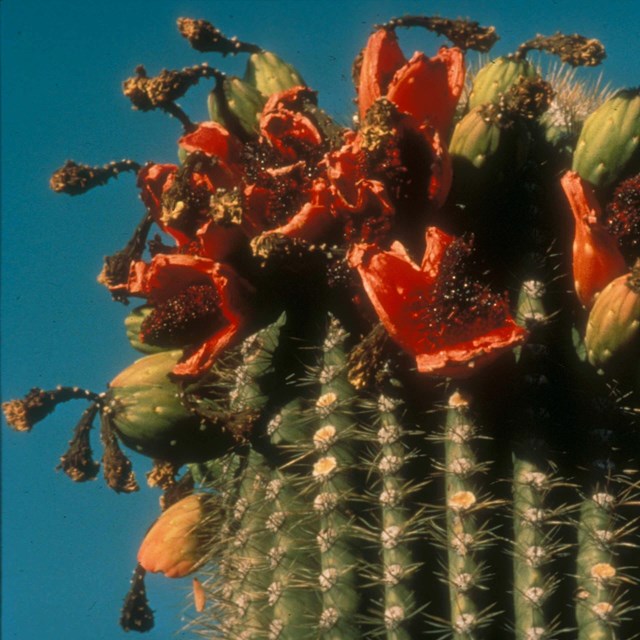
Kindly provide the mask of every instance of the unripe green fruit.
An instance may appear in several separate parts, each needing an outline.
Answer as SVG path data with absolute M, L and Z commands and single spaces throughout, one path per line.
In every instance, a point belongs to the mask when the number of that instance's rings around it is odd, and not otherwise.
M 256 136 L 259 131 L 259 117 L 265 102 L 264 96 L 250 83 L 237 77 L 224 77 L 221 91 L 214 90 L 208 96 L 208 109 L 211 120 L 219 123 L 228 128 L 233 129 L 233 125 L 239 126 L 248 136 Z M 229 118 L 236 119 L 232 125 L 228 122 Z M 219 103 L 224 99 L 224 104 Z
M 482 112 L 479 108 L 475 108 L 466 115 L 455 127 L 450 144 L 449 150 L 452 156 L 467 160 L 474 168 L 483 169 L 489 160 L 498 150 L 500 143 L 501 131 L 498 125 L 484 117 Z
M 484 66 L 475 76 L 469 98 L 469 109 L 472 110 L 482 104 L 497 103 L 501 95 L 506 93 L 523 78 L 534 78 L 538 75 L 534 65 L 525 59 L 518 59 L 504 56 L 491 61 Z
M 124 321 L 127 337 L 132 347 L 141 353 L 150 354 L 162 352 L 167 350 L 166 348 L 146 343 L 140 340 L 140 328 L 142 323 L 145 319 L 152 311 L 152 307 L 146 305 L 142 305 L 132 310 L 130 314 L 126 317 Z
M 180 350 L 162 352 L 139 359 L 118 375 L 110 384 L 107 396 L 114 426 L 119 437 L 126 446 L 146 456 L 178 463 L 204 461 L 226 452 L 232 443 L 228 434 L 224 434 L 213 425 L 201 424 L 200 418 L 188 411 L 180 402 L 178 386 L 169 378 L 169 374 L 182 354 Z
M 627 367 L 637 365 L 640 353 L 640 268 L 636 274 L 626 274 L 615 279 L 600 292 L 590 312 L 586 331 L 585 342 L 589 363 L 606 371 L 626 371 Z
M 248 61 L 244 79 L 248 83 L 257 89 L 263 96 L 268 97 L 274 94 L 296 86 L 306 86 L 305 82 L 293 66 L 287 63 L 273 53 L 266 51 L 251 54 Z
M 490 113 L 483 107 L 476 107 L 462 118 L 455 127 L 449 149 L 454 167 L 454 191 L 463 197 L 466 195 L 475 197 L 488 187 L 499 184 L 510 174 L 522 166 L 528 154 L 529 140 L 525 127 L 518 121 L 512 121 L 511 126 L 505 127 L 497 115 L 497 111 Z
M 624 172 L 633 172 L 634 166 L 640 162 L 640 89 L 620 91 L 607 100 L 586 119 L 579 137 L 574 154 L 572 169 L 596 187 L 606 187 L 617 181 Z

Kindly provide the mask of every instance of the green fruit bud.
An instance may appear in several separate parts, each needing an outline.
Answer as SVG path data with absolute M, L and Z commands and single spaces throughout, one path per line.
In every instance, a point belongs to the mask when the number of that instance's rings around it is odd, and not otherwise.
M 636 266 L 631 273 L 618 277 L 600 292 L 590 312 L 585 337 L 585 344 L 589 362 L 596 367 L 612 373 L 626 372 L 629 366 L 636 366 L 640 355 L 640 266 Z
M 483 104 L 497 103 L 501 95 L 506 93 L 522 79 L 534 78 L 538 75 L 534 65 L 527 60 L 508 57 L 500 57 L 486 64 L 475 76 L 469 98 L 469 109 L 471 110 Z
M 467 161 L 474 167 L 478 169 L 483 169 L 489 160 L 498 150 L 500 143 L 501 130 L 497 123 L 484 116 L 484 112 L 479 108 L 475 108 L 466 115 L 455 127 L 451 140 L 449 150 L 451 155 Z
M 248 61 L 244 79 L 248 83 L 257 89 L 263 96 L 268 97 L 274 94 L 296 86 L 306 86 L 305 82 L 293 66 L 285 62 L 275 54 L 265 51 L 251 54 Z
M 230 436 L 223 433 L 213 425 L 201 424 L 200 418 L 187 410 L 180 401 L 180 389 L 168 376 L 182 354 L 179 349 L 150 355 L 138 360 L 123 371 L 111 382 L 107 396 L 113 424 L 117 434 L 124 444 L 143 455 L 178 463 L 202 461 L 213 458 L 227 451 L 231 445 Z
M 125 328 L 127 337 L 132 347 L 138 351 L 147 354 L 157 353 L 168 350 L 166 348 L 142 342 L 140 339 L 140 332 L 141 324 L 152 311 L 152 307 L 143 305 L 134 309 L 124 320 Z
M 521 167 L 527 156 L 529 145 L 529 138 L 525 127 L 519 121 L 513 121 L 507 126 L 498 109 L 481 106 L 472 110 L 457 123 L 452 136 L 449 149 L 454 167 L 454 188 L 462 196 L 466 194 L 475 196 L 485 188 L 502 182 L 508 174 Z
M 596 187 L 605 187 L 614 183 L 622 176 L 623 172 L 633 172 L 640 160 L 640 89 L 620 91 L 607 100 L 586 119 L 579 137 L 574 154 L 572 169 Z
M 220 123 L 230 130 L 240 127 L 244 133 L 253 138 L 259 131 L 259 117 L 265 102 L 264 96 L 251 84 L 237 77 L 226 77 L 222 80 L 221 87 L 217 88 L 209 94 L 208 103 L 209 114 L 212 121 Z

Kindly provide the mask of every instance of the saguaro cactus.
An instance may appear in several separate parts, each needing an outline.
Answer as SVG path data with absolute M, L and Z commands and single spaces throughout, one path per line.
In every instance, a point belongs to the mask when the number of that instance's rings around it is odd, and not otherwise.
M 317 97 L 291 64 L 251 43 L 227 37 L 205 20 L 179 19 L 180 32 L 201 54 L 249 56 L 244 78 L 231 77 L 209 63 L 149 76 L 141 66 L 122 88 L 137 110 L 164 110 L 182 124 L 178 165 L 121 161 L 92 168 L 69 160 L 51 179 L 53 190 L 77 196 L 125 172 L 133 171 L 147 212 L 124 249 L 107 258 L 99 278 L 116 300 L 144 299 L 124 322 L 129 343 L 144 354 L 99 393 L 73 387 L 37 390 L 3 405 L 8 424 L 27 432 L 64 401 L 89 401 L 59 466 L 76 482 L 97 476 L 89 436 L 94 421 L 100 416 L 104 480 L 119 493 L 139 489 L 132 467 L 118 443 L 155 460 L 147 483 L 162 489 L 161 513 L 144 539 L 120 620 L 125 630 L 148 631 L 154 624 L 143 580 L 146 572 L 163 572 L 169 579 L 194 574 L 195 611 L 189 627 L 204 636 L 238 640 L 363 639 L 409 640 L 430 634 L 462 640 L 496 637 L 536 640 L 567 634 L 585 640 L 626 638 L 639 623 L 637 534 L 640 450 L 638 423 L 640 228 L 637 152 L 640 123 L 637 89 L 618 91 L 590 114 L 572 110 L 571 133 L 561 148 L 551 139 L 558 93 L 568 87 L 526 60 L 531 48 L 558 55 L 566 64 L 594 66 L 605 56 L 600 42 L 577 35 L 537 36 L 474 73 L 464 100 L 467 49 L 489 50 L 496 40 L 495 29 L 463 20 L 408 15 L 377 26 L 354 65 L 358 113 L 353 130 L 340 126 L 320 108 Z M 431 57 L 419 52 L 406 60 L 398 31 L 419 26 L 451 40 Z M 207 121 L 195 122 L 174 102 L 196 84 L 210 83 Z M 169 243 L 147 237 L 154 225 Z

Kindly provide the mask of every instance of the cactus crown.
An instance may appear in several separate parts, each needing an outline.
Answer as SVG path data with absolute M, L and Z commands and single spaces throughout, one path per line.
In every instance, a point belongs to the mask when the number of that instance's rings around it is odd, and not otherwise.
M 233 639 L 407 640 L 429 634 L 462 640 L 508 634 L 520 640 L 572 634 L 582 640 L 628 637 L 637 607 L 638 431 L 639 221 L 640 185 L 637 173 L 638 90 L 621 91 L 587 118 L 576 143 L 576 133 L 586 115 L 555 119 L 565 89 L 525 59 L 531 49 L 548 51 L 570 65 L 596 66 L 605 56 L 599 41 L 578 35 L 537 36 L 477 72 L 467 104 L 458 104 L 464 85 L 466 49 L 488 51 L 498 38 L 494 29 L 466 20 L 407 15 L 377 27 L 355 65 L 359 122 L 349 130 L 330 119 L 295 68 L 271 52 L 223 33 L 207 21 L 179 18 L 178 30 L 198 52 L 249 57 L 242 80 L 203 63 L 150 77 L 140 65 L 122 92 L 139 111 L 160 110 L 178 119 L 183 128 L 178 165 L 120 161 L 95 168 L 69 161 L 51 177 L 52 189 L 74 196 L 134 170 L 146 213 L 126 247 L 107 259 L 100 280 L 119 301 L 138 296 L 145 302 L 125 321 L 130 344 L 148 354 L 118 374 L 103 394 L 67 386 L 48 391 L 37 388 L 3 406 L 10 427 L 28 432 L 64 401 L 88 400 L 59 467 L 76 483 L 95 478 L 101 468 L 108 486 L 119 493 L 140 488 L 121 444 L 154 460 L 146 482 L 162 491 L 161 513 L 144 538 L 120 619 L 124 630 L 149 631 L 154 623 L 143 579 L 147 571 L 180 578 L 195 573 L 192 630 L 201 635 Z M 395 31 L 424 27 L 453 42 L 431 58 L 421 53 L 406 61 Z M 195 84 L 208 82 L 210 121 L 197 124 L 175 103 Z M 100 419 L 101 463 L 93 459 L 89 433 Z M 166 238 L 146 242 L 153 224 Z M 617 309 L 602 303 L 615 287 Z

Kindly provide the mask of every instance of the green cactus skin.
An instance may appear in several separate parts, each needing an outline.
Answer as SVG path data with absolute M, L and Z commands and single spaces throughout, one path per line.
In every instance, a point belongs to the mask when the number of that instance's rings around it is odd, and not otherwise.
M 637 162 L 640 145 L 640 89 L 626 89 L 618 92 L 607 100 L 586 119 L 574 151 L 572 169 L 596 187 L 606 187 L 616 182 L 631 166 Z
M 244 78 L 244 81 L 256 88 L 265 98 L 296 86 L 306 86 L 305 81 L 292 65 L 284 61 L 272 52 L 264 51 L 251 54 L 248 60 Z
M 244 340 L 240 347 L 240 354 L 242 358 L 242 364 L 234 369 L 234 387 L 229 394 L 229 403 L 231 411 L 238 412 L 250 408 L 258 410 L 263 408 L 267 399 L 261 388 L 261 380 L 273 370 L 273 357 L 279 341 L 280 332 L 286 321 L 286 314 L 282 314 L 275 322 Z
M 313 443 L 317 452 L 312 471 L 312 482 L 316 488 L 314 507 L 320 513 L 320 526 L 317 537 L 320 554 L 320 567 L 319 584 L 322 597 L 322 611 L 317 622 L 318 634 L 322 640 L 345 640 L 360 638 L 362 632 L 356 620 L 360 600 L 357 580 L 360 554 L 359 542 L 351 505 L 354 488 L 354 474 L 357 458 L 353 440 L 355 428 L 354 417 L 354 391 L 347 379 L 345 344 L 348 335 L 337 320 L 331 316 L 323 348 L 322 367 L 318 377 L 321 383 L 319 396 L 315 404 L 317 426 L 313 434 Z
M 615 558 L 616 537 L 615 512 L 617 505 L 616 496 L 605 487 L 597 487 L 583 502 L 580 512 L 577 565 L 578 589 L 576 596 L 576 616 L 578 627 L 578 640 L 618 640 L 617 626 L 621 614 L 618 593 L 621 579 Z
M 582 464 L 586 471 L 582 480 L 581 501 L 577 525 L 577 539 L 575 610 L 578 640 L 617 640 L 633 637 L 638 628 L 631 615 L 637 605 L 637 513 L 639 484 L 637 478 L 637 441 L 634 427 L 631 432 L 617 403 L 608 390 L 604 389 L 601 395 L 585 399 L 580 427 L 587 427 L 583 444 L 584 455 Z
M 534 65 L 524 58 L 519 59 L 514 57 L 504 56 L 490 61 L 478 71 L 474 79 L 469 97 L 469 111 L 481 105 L 498 102 L 501 95 L 507 93 L 510 88 L 518 83 L 521 78 L 534 78 L 538 75 Z
M 233 505 L 231 521 L 227 523 L 228 531 L 223 533 L 223 537 L 229 537 L 230 541 L 220 559 L 220 576 L 222 583 L 220 591 L 222 610 L 221 622 L 226 638 L 260 638 L 260 630 L 267 628 L 268 620 L 264 613 L 267 589 L 270 579 L 270 573 L 264 570 L 265 559 L 271 546 L 273 536 L 266 524 L 271 513 L 271 501 L 266 499 L 266 488 L 271 478 L 271 472 L 263 457 L 255 451 L 250 451 L 240 486 Z
M 418 526 L 422 513 L 411 514 L 408 504 L 411 495 L 419 489 L 416 483 L 411 483 L 404 477 L 403 470 L 411 454 L 404 443 L 405 431 L 401 425 L 402 401 L 385 393 L 380 395 L 376 403 L 373 423 L 377 429 L 371 438 L 377 446 L 377 454 L 372 464 L 372 471 L 379 476 L 380 530 L 387 533 L 382 545 L 378 575 L 374 577 L 384 586 L 384 596 L 380 616 L 385 626 L 375 632 L 388 640 L 411 640 L 411 632 L 408 626 L 411 619 L 418 611 L 414 589 L 410 582 L 420 565 L 413 560 L 411 545 L 413 539 L 419 540 L 426 536 L 426 526 Z
M 222 91 L 216 90 L 210 92 L 207 103 L 210 119 L 234 130 L 237 124 L 249 138 L 259 135 L 259 117 L 265 103 L 265 97 L 250 83 L 237 77 L 227 76 L 222 81 Z M 229 123 L 229 118 L 235 119 L 234 123 Z M 224 104 L 220 104 L 220 100 L 224 100 Z
M 206 424 L 211 424 L 237 444 L 250 438 L 255 422 L 260 419 L 268 398 L 262 387 L 263 381 L 273 372 L 272 365 L 273 354 L 278 343 L 280 331 L 287 317 L 283 314 L 278 320 L 248 338 L 221 358 L 202 379 L 185 384 L 182 389 L 181 400 L 192 412 L 200 416 Z
M 315 537 L 317 533 L 317 516 L 309 507 L 304 495 L 300 490 L 300 481 L 284 473 L 276 471 L 267 489 L 267 499 L 273 500 L 273 511 L 268 523 L 274 533 L 272 545 L 267 554 L 269 567 L 272 571 L 271 581 L 268 587 L 268 604 L 271 608 L 271 617 L 269 625 L 269 637 L 279 640 L 304 640 L 318 637 L 314 624 L 321 614 L 322 601 L 317 588 L 317 577 L 319 573 L 319 556 Z
M 549 571 L 549 566 L 561 549 L 554 535 L 554 528 L 558 523 L 558 514 L 549 507 L 549 493 L 562 484 L 554 475 L 549 466 L 514 455 L 513 470 L 513 526 L 514 542 L 513 565 L 514 626 L 516 640 L 526 640 L 539 637 L 549 637 L 556 631 L 554 622 L 549 614 L 549 599 L 556 590 L 558 578 Z
M 567 484 L 556 476 L 556 469 L 550 460 L 545 432 L 549 427 L 550 384 L 548 378 L 551 374 L 549 363 L 548 328 L 551 322 L 547 309 L 547 288 L 540 280 L 530 279 L 522 282 L 517 303 L 517 322 L 532 332 L 531 342 L 520 349 L 518 366 L 525 381 L 521 390 L 515 420 L 518 427 L 518 434 L 512 445 L 513 590 L 514 608 L 513 626 L 516 640 L 551 637 L 558 632 L 558 619 L 551 614 L 553 604 L 552 597 L 557 590 L 561 578 L 553 570 L 553 563 L 566 547 L 559 542 L 559 525 L 566 524 L 566 510 L 563 506 L 552 507 L 552 499 L 557 491 Z
M 446 532 L 448 559 L 448 579 L 450 602 L 450 633 L 453 640 L 471 640 L 482 636 L 482 628 L 490 621 L 490 612 L 482 609 L 478 602 L 479 592 L 482 588 L 482 564 L 480 560 L 481 551 L 490 541 L 478 522 L 478 510 L 485 511 L 496 503 L 481 495 L 475 478 L 487 468 L 478 461 L 474 443 L 480 436 L 470 409 L 469 396 L 456 390 L 449 397 L 447 404 L 444 443 L 445 452 L 444 461 L 445 478 Z

